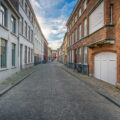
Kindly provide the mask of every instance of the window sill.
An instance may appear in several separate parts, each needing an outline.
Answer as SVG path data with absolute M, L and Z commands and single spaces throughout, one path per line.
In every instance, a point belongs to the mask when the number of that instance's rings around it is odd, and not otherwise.
M 1 67 L 0 72 L 7 71 L 9 69 L 7 68 L 2 68 Z
M 18 36 L 15 34 L 16 33 L 11 32 L 11 34 L 16 37 Z
M 1 24 L 0 23 L 0 27 L 1 27 L 7 31 L 9 31 L 7 27 L 6 27 Z
M 33 44 L 34 43 L 23 35 L 21 33 L 20 35 L 29 42 Z
M 11 70 L 12 69 L 16 69 L 16 66 L 12 66 Z

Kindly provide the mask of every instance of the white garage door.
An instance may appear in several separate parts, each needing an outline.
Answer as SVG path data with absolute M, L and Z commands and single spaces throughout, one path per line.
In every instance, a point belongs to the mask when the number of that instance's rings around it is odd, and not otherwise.
M 116 77 L 117 73 L 116 72 L 117 68 L 115 67 L 117 67 L 116 63 L 117 65 L 116 60 L 117 58 L 115 53 L 108 52 L 104 52 L 99 54 L 98 53 L 95 57 L 94 62 L 95 63 L 94 70 L 95 70 L 94 72 L 94 76 L 97 78 L 107 82 L 115 85 L 116 81 Z

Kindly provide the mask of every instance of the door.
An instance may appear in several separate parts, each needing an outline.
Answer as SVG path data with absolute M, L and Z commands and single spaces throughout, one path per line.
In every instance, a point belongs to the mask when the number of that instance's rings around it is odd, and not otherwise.
M 75 50 L 74 53 L 74 63 L 77 64 L 77 50 Z
M 98 53 L 95 57 L 94 62 L 94 76 L 97 78 L 107 82 L 115 85 L 117 76 L 117 70 L 116 66 L 117 68 L 117 63 L 116 61 L 117 57 L 115 53 L 108 52 L 104 52 L 99 54 Z
M 20 48 L 20 68 L 22 71 L 22 51 L 23 47 L 21 43 Z

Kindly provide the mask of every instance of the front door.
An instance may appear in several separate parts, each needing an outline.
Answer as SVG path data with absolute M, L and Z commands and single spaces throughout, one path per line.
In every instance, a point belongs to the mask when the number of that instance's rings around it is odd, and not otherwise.
M 75 50 L 74 56 L 75 60 L 74 58 L 74 63 L 77 64 L 77 50 Z

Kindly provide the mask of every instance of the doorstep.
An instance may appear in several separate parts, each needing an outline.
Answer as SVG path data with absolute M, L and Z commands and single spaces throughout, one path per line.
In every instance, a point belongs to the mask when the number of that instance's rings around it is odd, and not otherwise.
M 60 66 L 65 70 L 77 77 L 81 79 L 83 81 L 91 86 L 95 89 L 101 92 L 107 96 L 109 96 L 120 103 L 120 89 L 119 88 L 115 86 L 105 82 L 101 80 L 97 79 L 93 77 L 87 76 L 77 72 L 77 70 L 74 70 L 67 67 L 61 64 Z M 120 87 L 120 84 L 117 85 Z

